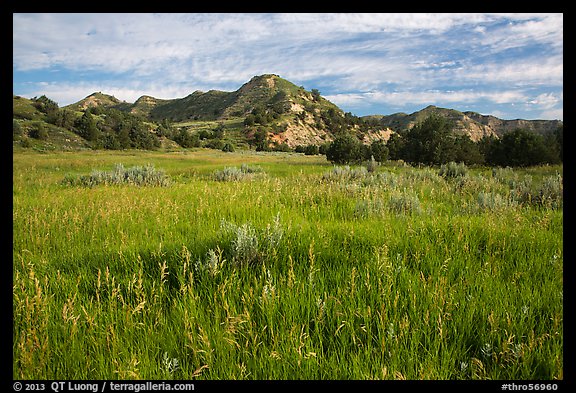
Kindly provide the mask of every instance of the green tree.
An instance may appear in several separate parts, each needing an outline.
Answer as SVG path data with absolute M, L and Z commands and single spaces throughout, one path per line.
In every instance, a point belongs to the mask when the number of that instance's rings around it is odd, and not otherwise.
M 19 140 L 22 137 L 23 133 L 22 127 L 20 123 L 20 122 L 15 119 L 13 119 L 13 141 Z
M 335 138 L 326 151 L 326 158 L 331 162 L 338 164 L 347 164 L 353 162 L 362 160 L 362 153 L 360 140 L 348 133 L 343 133 Z
M 70 129 L 74 126 L 75 116 L 71 110 L 65 109 L 56 110 L 52 116 L 52 119 L 48 119 L 48 123 L 49 122 L 59 127 Z
M 244 121 L 244 125 L 247 126 L 253 126 L 255 123 L 255 116 L 251 113 L 247 115 Z
M 312 89 L 311 92 L 313 100 L 318 102 L 319 100 L 320 102 L 321 95 L 319 90 L 317 89 Z
M 95 141 L 99 135 L 99 131 L 96 122 L 96 120 L 89 109 L 87 109 L 79 120 L 77 125 L 78 133 L 79 135 L 89 141 Z
M 437 115 L 431 115 L 415 126 L 406 133 L 403 158 L 410 162 L 439 165 L 455 160 L 455 138 L 452 132 L 452 124 L 444 117 Z
M 388 160 L 389 154 L 389 150 L 385 142 L 381 140 L 379 140 L 372 142 L 370 146 L 370 150 L 371 154 L 375 161 L 382 163 Z
M 228 142 L 226 142 L 222 148 L 221 150 L 224 152 L 234 152 L 235 150 L 234 145 L 232 143 Z
M 319 148 L 317 145 L 311 144 L 304 147 L 303 151 L 305 155 L 318 155 L 319 153 Z
M 59 108 L 57 103 L 44 95 L 41 96 L 32 98 L 32 101 L 34 101 L 34 106 L 39 110 L 44 113 L 48 115 L 50 115 L 57 111 L 58 111 Z
M 551 163 L 555 161 L 554 152 L 545 144 L 545 140 L 542 136 L 526 130 L 521 129 L 517 129 L 505 134 L 501 139 L 502 148 L 505 153 L 504 160 L 501 164 L 512 166 L 527 166 L 536 165 L 544 163 Z
M 405 139 L 398 133 L 392 133 L 386 144 L 389 152 L 389 159 L 396 160 L 403 159 Z
M 225 133 L 225 127 L 223 122 L 219 122 L 215 128 L 213 130 L 213 137 L 216 139 L 221 139 L 224 137 Z
M 463 162 L 468 165 L 479 164 L 483 164 L 485 160 L 484 156 L 480 149 L 479 143 L 474 142 L 466 135 L 458 135 L 454 137 L 454 145 L 455 151 L 454 162 Z
M 554 132 L 554 134 L 558 148 L 558 152 L 560 161 L 563 161 L 563 125 L 560 125 Z
M 39 140 L 46 140 L 48 137 L 48 133 L 46 128 L 46 124 L 43 122 L 35 122 L 29 132 L 29 136 L 32 138 Z

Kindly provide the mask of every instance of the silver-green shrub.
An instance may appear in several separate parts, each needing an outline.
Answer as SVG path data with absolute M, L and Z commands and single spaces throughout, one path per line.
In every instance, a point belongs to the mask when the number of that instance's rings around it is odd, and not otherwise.
M 115 165 L 114 169 L 110 171 L 93 170 L 90 174 L 77 177 L 67 174 L 61 183 L 65 185 L 91 187 L 99 185 L 125 185 L 148 186 L 166 186 L 170 185 L 171 181 L 164 171 L 155 169 L 154 165 L 150 164 L 143 166 L 137 166 L 126 168 L 121 163 Z
M 217 181 L 239 181 L 253 178 L 255 174 L 263 173 L 262 169 L 254 166 L 250 166 L 246 164 L 242 164 L 240 168 L 236 167 L 225 167 L 224 169 L 215 171 L 213 174 L 213 178 Z
M 467 166 L 463 163 L 449 162 L 449 163 L 441 165 L 438 175 L 445 178 L 455 178 L 459 177 L 466 176 L 468 172 Z
M 395 213 L 402 213 L 406 214 L 419 213 L 422 211 L 420 200 L 416 194 L 404 191 L 402 192 L 396 192 L 391 194 L 389 201 L 388 206 L 391 211 Z
M 539 190 L 538 197 L 539 202 L 544 206 L 554 209 L 562 208 L 563 204 L 563 179 L 561 175 L 557 174 L 556 176 L 552 176 L 545 178 Z
M 497 193 L 489 192 L 481 192 L 478 194 L 477 201 L 478 207 L 480 211 L 500 211 L 515 204 L 514 202 L 509 200 L 501 195 Z
M 265 229 L 261 231 L 256 230 L 250 223 L 245 223 L 241 225 L 236 225 L 223 220 L 221 222 L 221 229 L 227 234 L 231 236 L 231 252 L 233 262 L 238 265 L 251 264 L 261 261 L 267 256 L 272 255 L 280 244 L 283 237 L 283 229 L 280 223 L 279 215 L 277 215 L 272 224 L 267 225 Z
M 363 166 L 355 168 L 351 168 L 347 165 L 345 166 L 337 166 L 333 167 L 331 171 L 324 173 L 322 179 L 326 181 L 333 181 L 337 182 L 340 181 L 357 180 L 365 178 L 369 172 L 367 168 Z

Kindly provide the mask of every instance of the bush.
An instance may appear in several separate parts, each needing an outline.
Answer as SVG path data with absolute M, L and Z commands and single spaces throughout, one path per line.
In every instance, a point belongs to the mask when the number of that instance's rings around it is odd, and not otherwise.
M 373 200 L 361 200 L 356 203 L 355 207 L 354 212 L 356 216 L 361 218 L 365 218 L 373 216 L 383 216 L 386 210 L 386 205 L 383 201 L 379 199 Z
M 17 120 L 13 119 L 13 141 L 19 140 L 22 137 L 23 133 L 22 127 L 20 123 Z
M 44 124 L 40 123 L 35 123 L 28 133 L 29 137 L 39 140 L 46 140 L 48 137 L 48 133 Z
M 116 164 L 112 171 L 107 171 L 93 170 L 91 174 L 77 177 L 66 175 L 61 184 L 76 186 L 92 187 L 98 185 L 122 185 L 126 184 L 140 186 L 168 186 L 170 183 L 170 178 L 161 170 L 156 170 L 153 165 L 149 164 L 145 166 L 135 166 L 130 168 L 126 168 L 121 164 Z
M 563 207 L 563 180 L 562 175 L 558 174 L 555 176 L 546 178 L 539 189 L 538 198 L 539 201 L 543 206 L 555 209 Z
M 227 142 L 227 144 L 226 142 L 222 148 L 222 151 L 225 152 L 234 152 L 235 150 L 234 145 L 231 143 Z
M 464 163 L 460 163 L 458 164 L 452 161 L 446 164 L 441 165 L 438 175 L 446 178 L 450 178 L 463 177 L 467 175 L 468 169 Z
M 500 211 L 514 204 L 506 198 L 497 193 L 487 192 L 480 192 L 477 198 L 477 202 L 478 206 L 481 211 Z
M 371 156 L 371 159 L 367 162 L 366 167 L 367 171 L 370 173 L 372 173 L 376 171 L 378 164 L 374 158 L 374 156 Z
M 412 213 L 420 213 L 422 210 L 421 206 L 420 201 L 417 195 L 404 191 L 400 193 L 393 193 L 390 197 L 388 206 L 391 211 L 397 213 L 411 214 Z
M 316 155 L 320 154 L 319 149 L 320 148 L 316 145 L 311 144 L 304 147 L 303 151 L 305 155 Z
M 262 261 L 266 258 L 270 257 L 275 253 L 283 238 L 284 231 L 280 223 L 279 213 L 274 219 L 272 223 L 267 225 L 265 229 L 261 231 L 256 230 L 250 223 L 245 223 L 239 226 L 225 221 L 221 221 L 221 228 L 226 234 L 231 235 L 231 260 L 237 265 L 253 264 Z
M 563 207 L 563 180 L 562 175 L 558 174 L 555 176 L 545 178 L 540 186 L 535 186 L 531 176 L 526 174 L 522 181 L 514 180 L 509 181 L 512 199 L 517 202 L 526 205 L 539 205 L 543 207 L 555 209 Z
M 262 169 L 258 167 L 250 166 L 246 164 L 242 164 L 240 168 L 236 167 L 226 167 L 222 170 L 215 171 L 213 174 L 213 178 L 217 181 L 238 181 L 253 178 L 255 174 L 264 173 Z
M 331 171 L 324 173 L 322 179 L 328 181 L 343 181 L 361 179 L 365 178 L 368 174 L 368 171 L 366 167 L 351 168 L 347 166 L 335 166 Z

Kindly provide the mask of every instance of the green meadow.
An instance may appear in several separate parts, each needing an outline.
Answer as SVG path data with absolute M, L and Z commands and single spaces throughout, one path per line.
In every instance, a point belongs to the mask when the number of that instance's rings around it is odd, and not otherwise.
M 18 150 L 13 152 L 13 379 L 333 379 L 563 379 L 563 166 L 523 168 L 414 168 L 397 162 L 376 166 L 335 167 L 323 157 L 290 153 L 224 152 L 202 149 L 178 152 L 98 151 L 42 153 Z M 161 181 L 146 183 L 150 175 Z

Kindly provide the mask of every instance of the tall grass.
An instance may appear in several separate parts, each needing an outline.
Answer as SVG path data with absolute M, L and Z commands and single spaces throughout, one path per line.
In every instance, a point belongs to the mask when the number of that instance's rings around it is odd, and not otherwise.
M 177 153 L 93 153 L 15 154 L 13 180 L 13 378 L 27 379 L 563 379 L 563 269 L 561 167 L 510 171 L 519 180 L 532 175 L 531 190 L 543 190 L 541 199 L 555 203 L 519 203 L 517 183 L 492 176 L 490 170 L 468 169 L 466 176 L 443 178 L 435 170 L 379 166 L 374 172 L 346 169 L 336 175 L 334 168 L 313 156 L 194 152 L 184 155 Z M 170 187 L 121 187 L 101 184 L 88 188 L 73 184 L 61 185 L 62 179 L 108 168 L 117 161 L 136 166 L 151 163 L 172 179 Z M 214 171 L 243 164 L 260 167 L 267 173 L 245 182 L 215 181 Z

